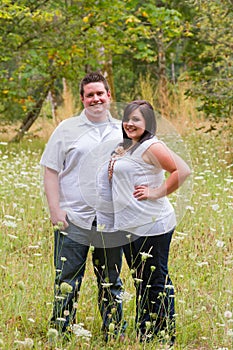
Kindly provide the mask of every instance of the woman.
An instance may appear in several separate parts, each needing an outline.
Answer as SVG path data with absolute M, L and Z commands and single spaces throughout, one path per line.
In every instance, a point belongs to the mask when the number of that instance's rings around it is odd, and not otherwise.
M 124 246 L 124 253 L 129 267 L 134 278 L 136 290 L 136 326 L 140 341 L 150 341 L 154 336 L 161 337 L 173 344 L 175 339 L 174 298 L 174 290 L 168 271 L 169 247 L 176 224 L 176 219 L 174 210 L 167 196 L 175 191 L 185 180 L 190 174 L 190 168 L 179 156 L 174 153 L 161 141 L 155 136 L 156 128 L 155 114 L 151 104 L 143 100 L 137 100 L 128 104 L 125 109 L 122 123 L 123 135 L 123 141 L 113 153 L 108 168 L 108 175 L 111 186 L 111 196 L 114 218 L 114 230 L 126 231 L 129 243 Z M 165 179 L 165 170 L 170 175 Z M 110 224 L 108 220 L 107 224 L 109 229 Z M 100 220 L 104 223 L 103 216 Z

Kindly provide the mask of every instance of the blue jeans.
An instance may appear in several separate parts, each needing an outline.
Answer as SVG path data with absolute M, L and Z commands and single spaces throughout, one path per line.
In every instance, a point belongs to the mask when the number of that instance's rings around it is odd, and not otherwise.
M 137 330 L 141 337 L 145 337 L 152 338 L 163 330 L 174 340 L 175 326 L 175 321 L 174 316 L 175 312 L 174 297 L 174 289 L 168 271 L 168 261 L 170 244 L 174 230 L 164 234 L 137 238 L 136 240 L 134 236 L 132 242 L 123 247 L 128 266 L 132 270 L 136 289 L 136 324 Z
M 64 235 L 59 231 L 54 232 L 55 243 L 54 244 L 54 263 L 56 270 L 53 314 L 51 323 L 62 332 L 66 331 L 68 326 L 73 324 L 75 320 L 79 290 L 80 290 L 85 271 L 87 256 L 91 243 L 91 237 L 97 234 L 101 235 L 93 226 L 93 230 L 84 230 L 70 223 L 66 231 L 68 235 Z M 122 303 L 120 302 L 120 295 L 122 291 L 122 282 L 119 276 L 121 271 L 122 263 L 122 253 L 123 251 L 121 247 L 105 248 L 98 247 L 92 251 L 92 259 L 94 267 L 94 272 L 96 276 L 98 285 L 98 304 L 103 322 L 103 329 L 106 333 L 111 322 L 115 324 L 116 333 L 120 328 L 122 317 Z M 72 238 L 74 238 L 74 232 L 78 235 L 82 236 L 81 242 L 86 244 L 81 244 L 79 239 L 75 240 L 69 238 L 69 232 L 72 232 Z M 69 283 L 68 290 L 64 290 L 64 282 Z M 83 237 L 86 238 L 84 243 Z

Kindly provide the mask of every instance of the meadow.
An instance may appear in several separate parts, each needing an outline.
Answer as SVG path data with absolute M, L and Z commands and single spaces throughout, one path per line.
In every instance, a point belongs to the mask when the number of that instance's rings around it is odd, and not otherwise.
M 118 340 L 105 344 L 101 332 L 101 321 L 97 305 L 97 292 L 96 283 L 90 259 L 89 260 L 80 294 L 77 321 L 81 332 L 67 341 L 59 337 L 48 339 L 48 323 L 52 308 L 53 294 L 53 232 L 49 220 L 49 215 L 42 195 L 40 159 L 45 143 L 44 139 L 28 135 L 20 144 L 7 143 L 3 138 L 0 144 L 1 163 L 0 169 L 1 212 L 0 223 L 1 230 L 0 239 L 1 262 L 0 267 L 1 282 L 0 289 L 0 349 L 97 349 L 166 349 L 166 345 L 162 346 L 156 343 L 142 344 L 137 343 L 134 327 L 135 304 L 133 280 L 124 261 L 122 276 L 125 287 L 124 316 L 128 323 L 125 342 L 121 344 Z M 177 341 L 174 349 L 195 350 L 231 350 L 233 346 L 233 243 L 232 234 L 233 228 L 232 185 L 233 181 L 232 130 L 228 125 L 217 126 L 217 130 L 206 132 L 208 127 L 204 124 L 203 128 L 186 127 L 182 137 L 191 155 L 192 167 L 192 186 L 185 186 L 191 195 L 186 206 L 184 216 L 178 225 L 171 245 L 170 272 L 175 288 L 175 293 L 177 332 Z

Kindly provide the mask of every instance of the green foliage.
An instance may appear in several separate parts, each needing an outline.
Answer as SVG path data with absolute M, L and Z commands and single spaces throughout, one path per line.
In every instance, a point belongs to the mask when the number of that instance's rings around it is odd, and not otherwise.
M 233 87 L 233 67 L 232 63 L 233 57 L 232 51 L 233 39 L 232 35 L 233 25 L 233 2 L 216 0 L 211 2 L 207 1 L 195 1 L 195 13 L 192 24 L 192 28 L 195 38 L 193 50 L 188 54 L 190 62 L 189 76 L 193 79 L 193 88 L 187 91 L 187 96 L 192 96 L 198 98 L 200 102 L 199 106 L 199 110 L 204 112 L 207 116 L 216 118 L 223 117 L 231 117 L 233 109 L 232 91 Z
M 46 86 L 54 84 L 54 88 L 61 96 L 62 78 L 66 79 L 78 96 L 77 85 L 85 72 L 98 69 L 105 72 L 107 64 L 112 67 L 118 101 L 124 99 L 127 93 L 135 95 L 133 90 L 140 75 L 150 74 L 154 81 L 159 81 L 161 77 L 176 79 L 192 79 L 193 85 L 186 95 L 196 97 L 200 101 L 199 108 L 209 116 L 226 117 L 232 115 L 232 22 L 233 18 L 232 2 L 228 0 L 200 1 L 185 1 L 171 0 L 167 1 L 111 0 L 111 7 L 108 0 L 73 1 L 21 0 L 16 2 L 2 0 L 0 8 L 0 76 L 1 80 L 0 99 L 0 114 L 5 118 L 13 120 L 23 119 L 33 108 L 40 97 L 46 91 Z

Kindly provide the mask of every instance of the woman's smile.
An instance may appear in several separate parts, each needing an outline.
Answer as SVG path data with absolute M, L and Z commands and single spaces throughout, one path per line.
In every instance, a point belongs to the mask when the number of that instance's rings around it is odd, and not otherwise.
M 123 126 L 126 133 L 128 137 L 132 139 L 134 141 L 138 141 L 144 132 L 145 130 L 145 120 L 141 113 L 139 109 L 135 109 L 129 116 L 129 117 L 128 121 L 123 122 Z

